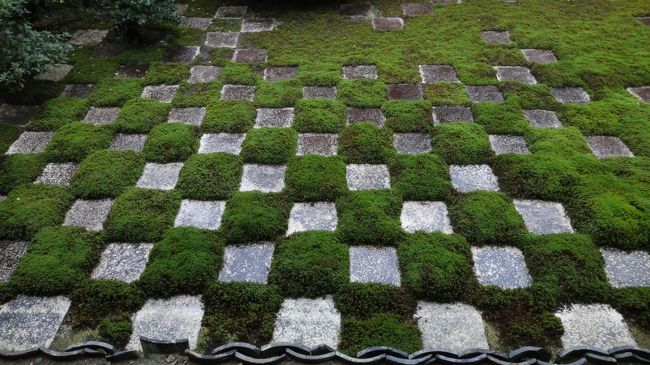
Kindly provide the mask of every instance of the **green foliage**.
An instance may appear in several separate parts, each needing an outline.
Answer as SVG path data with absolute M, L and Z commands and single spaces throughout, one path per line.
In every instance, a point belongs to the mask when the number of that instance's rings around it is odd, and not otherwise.
M 98 331 L 101 338 L 115 346 L 124 347 L 129 341 L 132 331 L 132 323 L 128 316 L 121 316 L 117 317 L 112 317 L 102 320 L 99 324 Z
M 19 136 L 23 132 L 17 127 L 12 125 L 4 124 L 0 124 L 0 152 L 4 153 Z
M 366 319 L 361 319 L 354 317 L 344 317 L 342 324 L 341 335 L 342 341 L 339 347 L 345 353 L 350 354 L 354 354 L 359 351 L 372 346 L 387 346 L 399 349 L 408 352 L 415 352 L 422 347 L 419 330 L 416 324 L 411 320 L 406 319 L 401 319 L 392 314 L 378 314 Z
M 4 155 L 0 156 L 0 192 L 7 193 L 16 187 L 22 184 L 31 183 L 40 175 L 46 164 L 45 157 L 41 154 L 15 154 L 11 155 Z
M 144 294 L 137 288 L 121 281 L 115 280 L 86 280 L 77 287 L 72 293 L 71 300 L 75 303 L 74 320 L 77 324 L 92 326 L 96 325 L 98 321 L 110 315 L 122 315 L 127 316 L 133 312 L 137 311 L 144 303 L 145 299 Z
M 469 106 L 471 103 L 464 86 L 459 83 L 437 83 L 424 85 L 423 89 L 424 99 L 431 102 L 433 105 L 438 106 L 463 105 Z
M 225 211 L 222 218 L 222 228 L 228 243 L 247 243 L 268 240 L 272 240 L 286 232 L 287 228 L 289 213 L 289 208 L 281 195 L 275 194 L 255 192 L 241 192 L 233 194 L 227 203 Z
M 493 154 L 487 134 L 481 126 L 473 123 L 449 123 L 439 125 L 434 129 L 432 142 L 433 148 L 433 153 L 437 154 L 448 164 L 456 164 L 460 165 L 479 164 L 483 163 Z
M 220 78 L 224 84 L 243 85 L 249 85 L 253 86 L 257 84 L 260 80 L 260 76 L 253 70 L 251 65 L 246 64 L 232 63 L 227 63 L 220 74 Z
M 144 85 L 161 85 L 159 84 L 175 85 L 187 80 L 190 75 L 190 69 L 188 65 L 186 65 L 175 63 L 169 63 L 153 62 L 150 66 L 148 71 L 142 81 Z
M 392 188 L 398 190 L 402 195 L 404 200 L 413 201 L 434 201 L 447 200 L 453 191 L 449 175 L 448 168 L 439 156 L 431 154 L 419 154 L 415 155 L 398 155 L 390 161 L 391 184 Z
M 346 121 L 346 107 L 341 103 L 336 101 L 324 99 L 308 99 L 298 101 L 295 106 L 295 118 L 292 127 L 299 132 L 332 133 L 338 133 L 345 127 Z
M 240 157 L 226 153 L 213 153 L 209 154 L 196 154 L 191 156 L 185 163 L 180 173 L 177 188 L 184 198 L 200 200 L 225 200 L 238 190 L 243 168 L 243 164 Z
M 373 283 L 348 283 L 342 287 L 334 296 L 337 308 L 345 315 L 349 315 L 359 318 L 365 318 L 382 313 L 392 313 L 403 318 L 411 318 L 416 306 L 416 301 L 412 294 L 405 288 Z
M 358 79 L 356 80 L 343 80 L 339 82 L 337 89 L 337 100 L 339 100 L 350 107 L 363 108 L 380 108 L 386 97 L 386 91 L 385 84 L 381 81 L 369 79 Z
M 306 155 L 306 156 L 291 158 L 288 163 L 285 178 L 286 190 L 289 197 L 292 201 L 304 202 L 311 201 L 333 201 L 347 192 L 346 173 L 346 168 L 344 163 L 339 157 L 328 157 L 316 155 Z
M 47 147 L 45 151 L 48 161 L 57 162 L 80 162 L 88 155 L 98 150 L 106 148 L 110 145 L 113 137 L 113 131 L 107 126 L 95 126 L 87 123 L 75 122 L 63 126 L 56 131 Z
M 346 163 L 384 163 L 394 155 L 395 153 L 392 143 L 392 135 L 389 129 L 384 128 L 380 128 L 373 124 L 364 122 L 358 122 L 350 125 L 340 134 L 338 148 L 338 154 L 343 158 Z
M 299 100 L 302 98 L 302 89 L 299 83 L 294 80 L 286 80 L 288 81 L 261 82 L 258 86 L 256 90 L 254 104 L 259 107 L 274 108 L 291 107 Z
M 338 199 L 336 203 L 339 218 L 337 232 L 340 241 L 352 245 L 393 245 L 404 236 L 399 219 L 402 202 L 399 196 L 391 191 L 356 191 Z
M 86 199 L 112 197 L 117 197 L 129 187 L 134 186 L 142 173 L 145 164 L 144 159 L 140 154 L 130 151 L 123 151 L 101 150 L 95 152 L 86 158 L 80 165 L 71 182 L 71 188 L 76 196 Z
M 201 127 L 202 131 L 210 133 L 244 133 L 249 129 L 253 127 L 256 115 L 256 110 L 252 103 L 247 101 L 239 101 L 233 100 L 231 101 L 220 101 L 208 105 L 204 119 Z
M 157 125 L 163 123 L 167 120 L 167 116 L 171 108 L 169 104 L 159 102 L 154 100 L 142 99 L 138 97 L 127 101 L 120 110 L 120 114 L 114 124 L 115 128 L 121 132 L 126 133 L 148 133 Z
M 92 105 L 101 107 L 120 106 L 129 100 L 140 96 L 142 91 L 140 80 L 129 78 L 123 79 L 104 79 L 97 85 L 88 99 Z
M 186 125 L 178 123 L 167 123 L 158 125 L 152 129 L 146 142 L 143 151 L 146 160 L 160 163 L 184 161 L 198 151 L 199 141 L 197 134 L 197 129 L 193 126 Z
M 382 107 L 386 120 L 386 126 L 390 128 L 395 132 L 400 133 L 418 132 L 423 133 L 431 132 L 432 126 L 432 107 L 430 102 L 424 101 L 389 101 L 384 103 Z
M 83 99 L 64 97 L 59 97 L 49 101 L 44 105 L 42 110 L 38 119 L 29 123 L 28 129 L 36 131 L 46 131 L 55 130 L 61 126 L 69 123 L 83 120 L 89 108 L 88 101 Z
M 246 137 L 242 144 L 242 148 L 241 155 L 245 162 L 265 164 L 282 164 L 287 162 L 290 157 L 294 156 L 297 146 L 297 134 L 295 130 L 290 128 L 260 128 L 258 129 L 252 129 L 247 132 Z
M 165 22 L 176 22 L 180 19 L 174 8 L 174 2 L 171 0 L 162 0 L 154 2 L 147 0 L 97 0 L 100 8 L 111 22 L 115 30 L 124 34 L 125 36 L 133 41 L 139 41 L 143 40 L 142 28 L 146 26 L 158 25 Z

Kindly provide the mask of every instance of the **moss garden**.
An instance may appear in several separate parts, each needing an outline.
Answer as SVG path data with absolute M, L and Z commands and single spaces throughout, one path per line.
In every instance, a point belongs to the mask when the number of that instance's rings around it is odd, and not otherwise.
M 23 88 L 0 94 L 0 314 L 25 300 L 57 300 L 69 304 L 55 323 L 35 318 L 34 339 L 60 350 L 77 340 L 105 340 L 121 348 L 138 349 L 138 336 L 172 339 L 180 332 L 201 353 L 228 342 L 293 342 L 313 347 L 312 338 L 352 355 L 369 346 L 391 346 L 402 350 L 487 348 L 504 352 L 523 346 L 543 346 L 555 354 L 574 346 L 614 347 L 628 344 L 650 349 L 650 3 L 646 0 L 515 0 L 413 1 L 372 0 L 368 3 L 306 2 L 189 0 L 175 7 L 181 18 L 151 25 L 155 40 L 133 43 L 90 9 L 58 2 L 32 6 L 35 28 L 68 33 L 69 57 L 47 72 L 28 77 Z M 0 351 L 16 349 L 17 323 L 0 315 Z

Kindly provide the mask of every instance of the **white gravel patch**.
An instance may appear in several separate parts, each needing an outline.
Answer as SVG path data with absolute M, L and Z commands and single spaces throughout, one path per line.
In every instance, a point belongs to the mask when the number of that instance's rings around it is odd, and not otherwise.
M 93 279 L 104 279 L 117 280 L 130 283 L 138 279 L 145 268 L 148 261 L 149 255 L 154 246 L 152 243 L 110 243 L 102 253 L 99 265 L 95 268 L 91 276 Z
M 325 344 L 333 348 L 337 348 L 339 341 L 341 322 L 341 313 L 336 309 L 335 304 L 331 296 L 326 297 L 317 299 L 285 299 L 277 316 L 274 329 L 272 343 L 291 343 L 311 347 L 322 344 Z
M 458 165 L 450 165 L 450 175 L 452 184 L 457 191 L 464 193 L 483 190 L 488 191 L 499 191 L 499 188 L 497 179 L 489 165 L 466 165 L 462 166 Z
M 350 281 L 360 283 L 376 283 L 397 286 L 401 286 L 401 278 L 396 250 L 392 247 L 353 246 L 349 248 L 350 272 Z
M 243 173 L 239 191 L 281 192 L 285 187 L 284 178 L 286 170 L 286 166 L 282 165 L 271 165 L 245 164 L 243 168 Z
M 627 252 L 614 249 L 600 249 L 605 261 L 605 270 L 609 281 L 612 286 L 616 288 L 633 287 L 639 287 L 650 286 L 650 253 L 643 251 L 635 251 Z
M 635 347 L 636 343 L 629 330 L 621 314 L 607 304 L 573 304 L 558 311 L 556 315 L 562 322 L 564 329 L 564 333 L 561 338 L 562 344 L 564 348 L 583 346 L 591 346 L 603 349 L 609 349 L 618 346 L 631 345 Z
M 313 203 L 295 203 L 291 210 L 288 225 L 287 236 L 293 233 L 314 230 L 334 231 L 336 229 L 338 220 L 335 203 L 325 202 L 317 202 Z
M 448 304 L 441 304 L 420 301 L 418 304 L 414 318 L 422 334 L 423 350 L 443 349 L 458 352 L 473 348 L 489 349 L 483 322 L 480 312 L 472 306 L 460 303 Z
M 472 247 L 471 250 L 473 257 L 475 274 L 482 285 L 495 285 L 504 289 L 510 289 L 527 287 L 531 285 L 532 279 L 528 271 L 523 254 L 519 249 L 512 247 L 500 247 L 486 246 L 484 247 Z
M 573 233 L 574 231 L 570 221 L 564 210 L 563 206 L 559 203 L 534 200 L 514 200 L 513 202 L 516 209 L 522 217 L 527 228 L 531 232 L 538 235 L 560 233 Z
M 174 225 L 176 227 L 192 227 L 209 230 L 217 230 L 220 226 L 222 216 L 225 209 L 226 201 L 203 201 L 184 199 L 177 214 Z
M 346 166 L 346 176 L 347 184 L 350 190 L 365 190 L 390 189 L 390 174 L 387 165 L 357 164 L 351 164 Z
M 432 232 L 440 232 L 449 234 L 453 233 L 453 229 L 451 225 L 446 204 L 442 202 L 428 202 L 408 201 L 403 203 L 400 220 L 402 227 L 405 231 L 410 233 L 421 232 L 431 233 Z

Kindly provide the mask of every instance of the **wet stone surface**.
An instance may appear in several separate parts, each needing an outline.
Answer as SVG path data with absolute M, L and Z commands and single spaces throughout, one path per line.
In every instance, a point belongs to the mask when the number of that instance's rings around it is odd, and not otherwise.
M 201 137 L 199 150 L 198 153 L 208 153 L 223 152 L 238 155 L 241 151 L 241 146 L 245 138 L 245 134 L 235 134 L 221 133 L 219 134 L 205 134 Z
M 353 246 L 349 248 L 350 268 L 350 282 L 363 283 L 374 283 L 390 285 L 399 287 L 401 284 L 401 277 L 398 265 L 398 260 L 395 248 L 391 247 L 385 247 L 381 248 L 368 246 Z
M 179 47 L 168 48 L 165 52 L 162 58 L 164 62 L 173 62 L 185 64 L 191 64 L 198 55 L 201 47 L 195 46 L 177 46 Z
M 53 135 L 53 132 L 31 132 L 23 132 L 16 141 L 14 141 L 5 154 L 20 154 L 39 153 L 44 152 Z
M 272 31 L 275 27 L 275 19 L 269 18 L 264 18 L 262 19 L 244 19 L 241 28 L 241 32 L 259 32 Z
M 450 173 L 452 184 L 457 191 L 464 193 L 483 190 L 488 191 L 499 191 L 499 188 L 497 179 L 489 165 L 450 165 Z
M 346 166 L 346 176 L 347 184 L 350 190 L 365 190 L 390 189 L 390 176 L 388 167 L 385 165 L 359 164 L 351 164 Z
M 473 256 L 475 274 L 480 284 L 485 285 L 494 285 L 504 289 L 524 288 L 530 286 L 532 281 L 527 269 L 523 254 L 519 249 L 512 247 L 495 247 L 487 246 L 485 247 L 472 247 L 471 251 Z
M 503 96 L 495 86 L 489 85 L 487 86 L 466 86 L 466 90 L 470 99 L 473 103 L 488 102 L 503 102 Z
M 226 246 L 224 252 L 223 266 L 219 274 L 219 281 L 226 282 L 251 282 L 255 283 L 266 284 L 269 271 L 271 266 L 274 249 L 274 243 L 270 242 L 262 242 L 264 243 L 242 245 Z
M 89 123 L 95 125 L 104 125 L 112 123 L 119 117 L 120 107 L 91 107 L 84 119 L 84 122 Z
M 217 10 L 215 17 L 225 19 L 239 19 L 243 18 L 246 14 L 247 10 L 247 6 L 220 6 Z
M 486 43 L 496 45 L 506 45 L 511 42 L 509 32 L 505 31 L 485 31 L 481 33 L 481 37 Z
M 169 163 L 165 164 L 151 163 L 146 163 L 144 169 L 143 173 L 137 182 L 136 186 L 141 188 L 150 189 L 171 190 L 175 187 L 178 180 L 179 173 L 184 163 Z
M 426 153 L 432 151 L 431 139 L 431 135 L 424 133 L 396 133 L 393 137 L 394 142 L 394 146 L 398 153 L 403 154 L 411 154 Z
M 70 44 L 77 45 L 94 46 L 100 44 L 105 37 L 108 33 L 108 30 L 90 29 L 84 30 L 78 30 L 73 33 L 69 41 Z
M 285 299 L 277 316 L 274 328 L 272 343 L 288 343 L 301 345 L 311 347 L 323 344 L 327 345 L 333 348 L 337 348 L 339 342 L 341 323 L 341 313 L 336 309 L 335 304 L 331 296 L 322 298 L 312 299 L 298 298 L 300 299 Z
M 326 156 L 333 156 L 337 154 L 338 134 L 312 133 L 305 133 L 303 134 L 298 134 L 298 142 L 297 155 L 299 156 L 311 154 Z
M 185 28 L 197 29 L 202 30 L 206 30 L 209 26 L 211 22 L 212 18 L 194 17 L 181 17 L 180 23 L 180 27 Z
M 456 83 L 460 82 L 452 65 L 419 65 L 419 70 L 421 77 L 422 83 L 426 84 L 440 82 L 451 82 Z
M 414 318 L 422 334 L 423 350 L 445 349 L 456 352 L 460 352 L 472 348 L 489 349 L 483 322 L 480 312 L 472 306 L 460 303 L 446 304 L 442 304 L 426 302 L 422 301 L 418 303 Z
M 103 229 L 103 226 L 106 219 L 114 202 L 114 199 L 88 200 L 84 200 L 80 199 L 75 201 L 71 208 L 66 213 L 63 225 L 81 227 L 91 231 L 99 231 Z
M 318 202 L 314 203 L 295 203 L 291 209 L 287 232 L 287 236 L 297 232 L 316 230 L 333 231 L 336 229 L 338 220 L 335 204 L 327 202 Z
M 500 81 L 515 81 L 527 84 L 534 84 L 538 83 L 528 68 L 519 66 L 494 66 L 496 73 L 497 79 Z
M 410 233 L 421 232 L 429 233 L 434 232 L 440 232 L 448 234 L 454 233 L 451 225 L 446 204 L 442 202 L 429 202 L 405 201 L 403 205 L 400 218 L 402 227 L 405 231 Z
M 337 91 L 336 87 L 321 87 L 310 86 L 306 87 L 303 87 L 303 99 L 325 99 L 334 100 L 336 99 Z
M 440 106 L 433 108 L 433 118 L 434 124 L 446 123 L 459 122 L 473 122 L 473 115 L 470 107 L 458 106 Z
M 152 243 L 110 243 L 103 252 L 99 263 L 90 276 L 94 279 L 118 280 L 123 282 L 130 283 L 138 279 L 145 268 L 148 261 L 149 255 L 154 246 Z
M 379 127 L 383 127 L 385 121 L 385 117 L 382 110 L 378 108 L 347 108 L 347 123 L 366 122 L 371 123 Z
M 590 96 L 582 88 L 578 87 L 568 87 L 564 88 L 551 88 L 551 93 L 556 99 L 560 103 L 590 103 L 591 101 Z
M 269 81 L 275 81 L 290 80 L 295 79 L 297 72 L 297 67 L 267 67 L 264 71 L 264 80 Z
M 414 3 L 407 3 L 402 5 L 403 15 L 407 17 L 423 15 L 431 14 L 433 11 L 432 4 Z
M 257 109 L 257 113 L 254 128 L 271 127 L 291 127 L 294 117 L 294 108 L 261 108 Z
M 396 17 L 379 17 L 372 19 L 372 25 L 374 30 L 396 30 L 404 28 L 404 22 L 402 18 Z
M 114 138 L 110 146 L 110 149 L 120 151 L 126 151 L 141 152 L 147 139 L 148 135 L 144 134 L 117 134 Z
M 540 128 L 557 128 L 562 127 L 562 124 L 554 111 L 540 110 L 524 110 L 523 113 L 524 117 L 533 127 Z
M 147 64 L 140 65 L 121 65 L 115 75 L 118 78 L 143 78 L 148 70 L 150 66 Z
M 605 262 L 605 269 L 609 283 L 615 288 L 634 287 L 645 287 L 650 286 L 650 254 L 643 251 L 635 251 L 627 252 L 614 249 L 600 249 Z
M 236 48 L 238 42 L 239 36 L 239 32 L 207 32 L 206 38 L 205 45 L 212 48 Z
M 531 233 L 539 235 L 545 234 L 566 233 L 572 233 L 574 232 L 569 219 L 565 212 L 563 206 L 559 203 L 534 200 L 513 200 L 516 209 L 522 217 L 527 228 Z
M 236 49 L 232 58 L 233 62 L 250 64 L 253 63 L 262 63 L 267 61 L 267 49 Z
M 354 66 L 343 66 L 343 79 L 376 79 L 378 78 L 377 70 L 375 65 L 358 65 Z
M 199 126 L 202 122 L 206 112 L 206 107 L 192 107 L 190 108 L 173 108 L 170 112 L 168 116 L 168 122 L 171 123 L 182 123 L 182 124 Z
M 243 168 L 243 174 L 239 191 L 281 192 L 285 187 L 284 180 L 286 166 L 278 165 L 245 164 Z
M 423 93 L 421 85 L 405 84 L 392 84 L 390 85 L 386 85 L 387 92 L 389 100 L 418 100 L 423 98 Z
M 174 225 L 176 227 L 193 227 L 208 230 L 217 230 L 220 226 L 221 220 L 225 207 L 225 201 L 207 201 L 189 200 L 185 199 L 182 202 L 176 217 Z
M 7 282 L 21 259 L 26 252 L 29 244 L 29 242 L 23 241 L 10 241 L 2 240 L 0 243 L 0 283 L 4 283 Z
M 20 105 L 2 104 L 0 107 L 0 123 L 5 124 L 10 124 L 14 125 L 23 126 L 27 124 L 32 120 L 36 119 L 41 108 L 40 106 L 28 106 Z
M 512 153 L 515 154 L 528 154 L 530 153 L 525 140 L 523 136 L 509 135 L 489 135 L 489 139 L 493 150 L 497 155 Z
M 217 66 L 193 66 L 190 70 L 190 76 L 188 82 L 193 84 L 198 83 L 206 83 L 218 80 L 220 75 L 222 71 L 222 68 Z
M 62 80 L 66 76 L 70 70 L 72 70 L 73 66 L 65 64 L 56 64 L 49 70 L 39 74 L 34 77 L 35 80 L 40 80 L 57 82 Z
M 179 87 L 178 85 L 157 85 L 155 86 L 146 86 L 143 91 L 141 97 L 146 99 L 150 99 L 165 103 L 171 103 L 174 96 Z
M 75 163 L 48 163 L 45 167 L 41 174 L 34 182 L 35 183 L 55 185 L 62 186 L 68 186 L 73 176 L 78 169 L 78 165 Z
M 246 100 L 253 101 L 256 88 L 255 86 L 239 85 L 227 85 L 229 84 L 223 86 L 220 95 L 221 100 Z
M 587 136 L 586 139 L 589 146 L 595 156 L 599 158 L 618 157 L 634 157 L 633 153 L 628 148 L 618 137 L 612 136 Z
M 61 96 L 66 97 L 80 98 L 84 99 L 89 97 L 96 85 L 90 84 L 69 84 L 65 86 Z
M 547 64 L 556 62 L 558 60 L 555 56 L 552 51 L 548 50 L 538 49 L 521 49 L 522 53 L 527 61 L 534 63 L 541 64 Z
M 561 337 L 561 341 L 564 348 L 583 346 L 587 346 L 604 349 L 608 349 L 619 346 L 630 345 L 635 346 L 636 344 L 631 334 L 620 313 L 608 305 L 602 304 L 573 304 L 568 307 L 563 308 L 555 314 L 562 322 L 564 329 L 564 333 Z

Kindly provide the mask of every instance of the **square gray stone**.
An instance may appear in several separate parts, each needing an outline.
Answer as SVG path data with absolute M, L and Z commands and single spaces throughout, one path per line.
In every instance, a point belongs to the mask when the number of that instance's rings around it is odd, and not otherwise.
M 149 68 L 149 64 L 143 64 L 139 65 L 121 65 L 115 75 L 116 78 L 143 78 L 146 74 Z
M 285 186 L 284 179 L 286 168 L 286 166 L 276 165 L 245 164 L 243 168 L 243 173 L 239 191 L 281 192 Z
M 375 65 L 358 65 L 354 66 L 343 66 L 343 78 L 348 80 L 357 79 L 377 79 L 378 77 L 377 69 Z
M 595 156 L 599 158 L 620 157 L 634 157 L 633 153 L 628 148 L 620 139 L 619 137 L 611 136 L 587 136 L 586 139 L 589 146 Z
M 401 277 L 399 269 L 398 260 L 395 248 L 391 247 L 353 246 L 349 248 L 350 272 L 350 282 L 363 283 L 375 283 L 396 286 L 401 286 Z
M 510 36 L 508 31 L 484 31 L 480 34 L 483 41 L 489 44 L 496 45 L 505 45 L 510 44 L 511 40 L 510 41 Z
M 207 83 L 218 80 L 220 75 L 222 71 L 222 68 L 217 66 L 193 66 L 190 70 L 190 76 L 187 81 L 192 84 L 201 83 Z
M 405 84 L 390 84 L 386 86 L 387 92 L 389 100 L 418 100 L 423 98 L 423 91 L 421 85 Z
M 558 128 L 562 127 L 562 124 L 554 111 L 540 110 L 524 110 L 523 114 L 525 118 L 533 127 L 540 128 Z
M 346 166 L 346 177 L 348 188 L 351 190 L 365 190 L 390 189 L 390 174 L 387 165 L 357 164 L 351 164 Z
M 486 246 L 484 247 L 472 247 L 472 251 L 474 266 L 474 271 L 479 283 L 486 286 L 490 285 L 494 285 L 504 289 L 511 289 L 527 287 L 531 285 L 532 279 L 528 271 L 523 254 L 519 249 L 512 247 L 500 247 Z
M 551 93 L 556 99 L 559 103 L 590 103 L 591 101 L 590 97 L 582 88 L 578 87 L 567 87 L 563 88 L 551 88 Z
M 263 77 L 265 81 L 273 81 L 292 80 L 296 78 L 297 71 L 297 67 L 292 66 L 286 67 L 271 66 L 264 69 L 264 73 L 264 77 Z
M 229 246 L 225 247 L 224 254 L 223 265 L 219 274 L 219 281 L 224 282 L 248 282 L 266 284 L 269 271 L 271 266 L 274 249 L 274 244 L 271 242 L 263 242 L 265 243 Z
M 27 131 L 22 133 L 16 141 L 14 141 L 5 154 L 22 154 L 39 153 L 44 152 L 54 133 L 52 132 L 31 132 Z
M 506 154 L 510 153 L 517 154 L 530 154 L 526 142 L 523 136 L 509 135 L 489 135 L 491 146 L 496 155 Z
M 457 77 L 456 73 L 452 65 L 419 65 L 419 70 L 421 78 L 423 84 L 427 84 L 439 82 L 459 83 L 460 81 Z
M 405 231 L 410 233 L 421 232 L 429 233 L 438 232 L 449 234 L 453 234 L 453 229 L 451 225 L 446 204 L 443 202 L 429 202 L 405 201 L 403 205 L 400 218 L 402 227 Z
M 291 127 L 294 119 L 294 108 L 258 108 L 257 111 L 255 123 L 253 128 L 274 127 Z
M 239 36 L 239 32 L 207 32 L 206 38 L 205 45 L 212 48 L 236 48 L 238 41 Z
M 148 135 L 144 134 L 117 134 L 114 138 L 110 146 L 110 149 L 120 151 L 128 151 L 141 152 L 147 139 Z
M 165 103 L 170 103 L 173 99 L 175 94 L 179 87 L 179 85 L 157 85 L 153 86 L 145 86 L 143 91 L 141 97 L 145 99 L 150 99 Z
M 561 233 L 573 233 L 574 231 L 570 221 L 564 210 L 563 206 L 559 203 L 534 200 L 514 200 L 514 205 L 516 209 L 522 217 L 527 228 L 530 232 L 537 235 Z
M 557 62 L 557 59 L 551 50 L 535 49 L 522 49 L 521 51 L 523 55 L 528 62 L 539 64 L 548 64 L 552 63 Z
M 497 179 L 489 165 L 466 165 L 462 166 L 458 165 L 450 165 L 450 175 L 452 184 L 457 191 L 464 193 L 483 190 L 488 191 L 499 191 L 499 188 Z
M 324 202 L 316 202 L 314 203 L 295 203 L 291 210 L 288 225 L 287 236 L 297 232 L 316 230 L 333 231 L 336 229 L 338 220 L 336 208 L 334 203 Z
M 188 108 L 173 108 L 170 112 L 168 116 L 168 123 L 179 123 L 183 124 L 190 125 L 200 126 L 202 122 L 206 112 L 206 107 L 192 107 Z
M 212 18 L 196 17 L 181 17 L 180 24 L 179 24 L 181 28 L 187 28 L 203 30 L 207 30 L 211 22 Z
M 244 19 L 241 28 L 241 32 L 245 33 L 270 31 L 274 30 L 275 26 L 275 19 L 269 18 L 261 18 L 257 19 Z
M 36 119 L 42 107 L 37 105 L 36 106 L 16 105 L 6 104 L 2 104 L 0 107 L 0 123 L 16 125 L 21 126 L 25 126 L 31 121 Z
M 341 313 L 336 309 L 335 304 L 331 296 L 315 299 L 307 299 L 303 298 L 295 299 L 285 299 L 279 312 L 276 318 L 273 334 L 272 343 L 288 343 L 300 345 L 310 348 L 315 346 L 324 344 L 333 348 L 337 348 L 339 343 L 341 323 Z
M 81 98 L 84 99 L 88 98 L 96 86 L 92 84 L 67 84 L 64 88 L 60 96 L 65 97 Z
M 0 241 L 0 283 L 8 282 L 11 275 L 26 252 L 30 242 L 22 241 L 4 241 Z
M 246 14 L 247 10 L 247 6 L 222 6 L 217 9 L 215 17 L 223 19 L 243 19 Z
M 236 49 L 233 55 L 232 62 L 251 64 L 254 63 L 262 63 L 266 62 L 268 57 L 266 49 Z
M 223 152 L 232 154 L 239 155 L 241 151 L 241 147 L 246 134 L 237 134 L 222 133 L 218 134 L 205 134 L 201 137 L 199 150 L 198 153 L 203 154 L 219 152 Z
M 417 3 L 407 3 L 402 5 L 402 9 L 404 17 L 408 17 L 431 14 L 433 12 L 433 8 L 431 4 Z
M 208 230 L 215 230 L 219 229 L 222 217 L 225 207 L 225 201 L 202 201 L 183 199 L 174 224 L 175 227 L 193 227 Z
M 324 99 L 335 100 L 337 95 L 337 91 L 336 87 L 324 87 L 308 86 L 303 88 L 303 99 Z
M 55 185 L 62 186 L 68 186 L 70 183 L 70 181 L 78 168 L 78 164 L 74 163 L 48 163 L 45 167 L 41 174 L 34 182 L 35 183 Z
M 296 155 L 301 156 L 311 154 L 326 156 L 334 156 L 337 154 L 338 138 L 338 134 L 314 133 L 306 133 L 302 134 L 298 134 L 298 146 Z
M 50 346 L 70 306 L 70 300 L 64 296 L 50 297 L 34 297 L 20 295 L 0 307 L 0 328 L 4 329 L 0 333 L 0 350 L 8 352 L 18 352 L 42 346 L 46 347 Z
M 47 71 L 38 74 L 33 78 L 36 80 L 51 81 L 56 82 L 60 81 L 72 70 L 73 66 L 65 64 L 55 64 Z
M 463 122 L 473 122 L 473 115 L 470 107 L 458 106 L 438 106 L 433 108 L 433 121 L 435 126 L 442 123 Z
M 565 331 L 561 337 L 562 346 L 566 348 L 587 346 L 596 348 L 609 349 L 620 346 L 636 346 L 636 343 L 632 335 L 621 314 L 607 304 L 574 304 L 563 308 L 555 314 L 562 322 Z
M 253 101 L 255 93 L 256 88 L 255 86 L 239 85 L 231 85 L 227 84 L 222 87 L 220 94 L 220 100 L 246 100 Z
M 163 62 L 169 62 L 187 64 L 191 64 L 194 60 L 200 53 L 200 46 L 176 46 L 167 49 L 164 54 L 162 58 Z
M 627 89 L 630 93 L 646 103 L 650 103 L 650 86 L 644 86 L 640 87 L 631 87 L 627 88 Z
M 393 135 L 394 142 L 394 146 L 398 153 L 403 154 L 410 154 L 427 153 L 432 150 L 431 139 L 431 135 L 424 133 L 397 133 Z
M 372 25 L 374 30 L 378 30 L 382 31 L 393 30 L 403 29 L 404 25 L 403 19 L 398 17 L 376 17 L 372 19 Z
M 143 172 L 136 185 L 138 187 L 148 189 L 173 190 L 176 185 L 180 171 L 184 164 L 182 163 L 169 163 L 165 164 L 151 163 L 146 163 Z
M 421 301 L 418 303 L 414 319 L 417 323 L 422 335 L 423 350 L 432 350 L 445 349 L 455 352 L 461 352 L 468 349 L 488 349 L 489 347 L 485 333 L 485 329 L 481 314 L 477 309 L 472 306 L 461 303 L 440 304 Z
M 70 44 L 76 45 L 95 46 L 101 43 L 102 41 L 108 33 L 108 30 L 90 29 L 84 30 L 78 30 L 73 33 L 69 41 Z
M 650 286 L 650 253 L 643 251 L 633 251 L 627 252 L 614 249 L 600 249 L 605 261 L 605 270 L 610 284 L 615 288 L 636 287 L 645 287 Z
M 118 118 L 120 111 L 120 107 L 91 107 L 84 119 L 84 122 L 89 123 L 95 125 L 106 125 L 114 122 Z
M 382 110 L 379 108 L 347 108 L 347 123 L 366 122 L 374 124 L 379 127 L 383 127 L 386 120 Z
M 81 227 L 91 231 L 98 231 L 103 230 L 103 225 L 109 213 L 114 202 L 114 199 L 87 200 L 77 199 L 67 213 L 66 213 L 63 225 Z
M 99 264 L 93 271 L 91 277 L 95 279 L 117 280 L 123 282 L 130 283 L 138 279 L 144 270 L 149 258 L 149 255 L 155 244 L 150 243 L 111 243 L 106 247 L 101 256 Z
M 496 87 L 492 85 L 485 86 L 465 86 L 466 90 L 470 99 L 473 103 L 488 102 L 495 102 L 500 103 L 504 100 L 502 95 Z
M 520 66 L 493 66 L 496 72 L 496 76 L 499 81 L 515 81 L 527 84 L 536 84 L 537 81 L 528 68 Z

